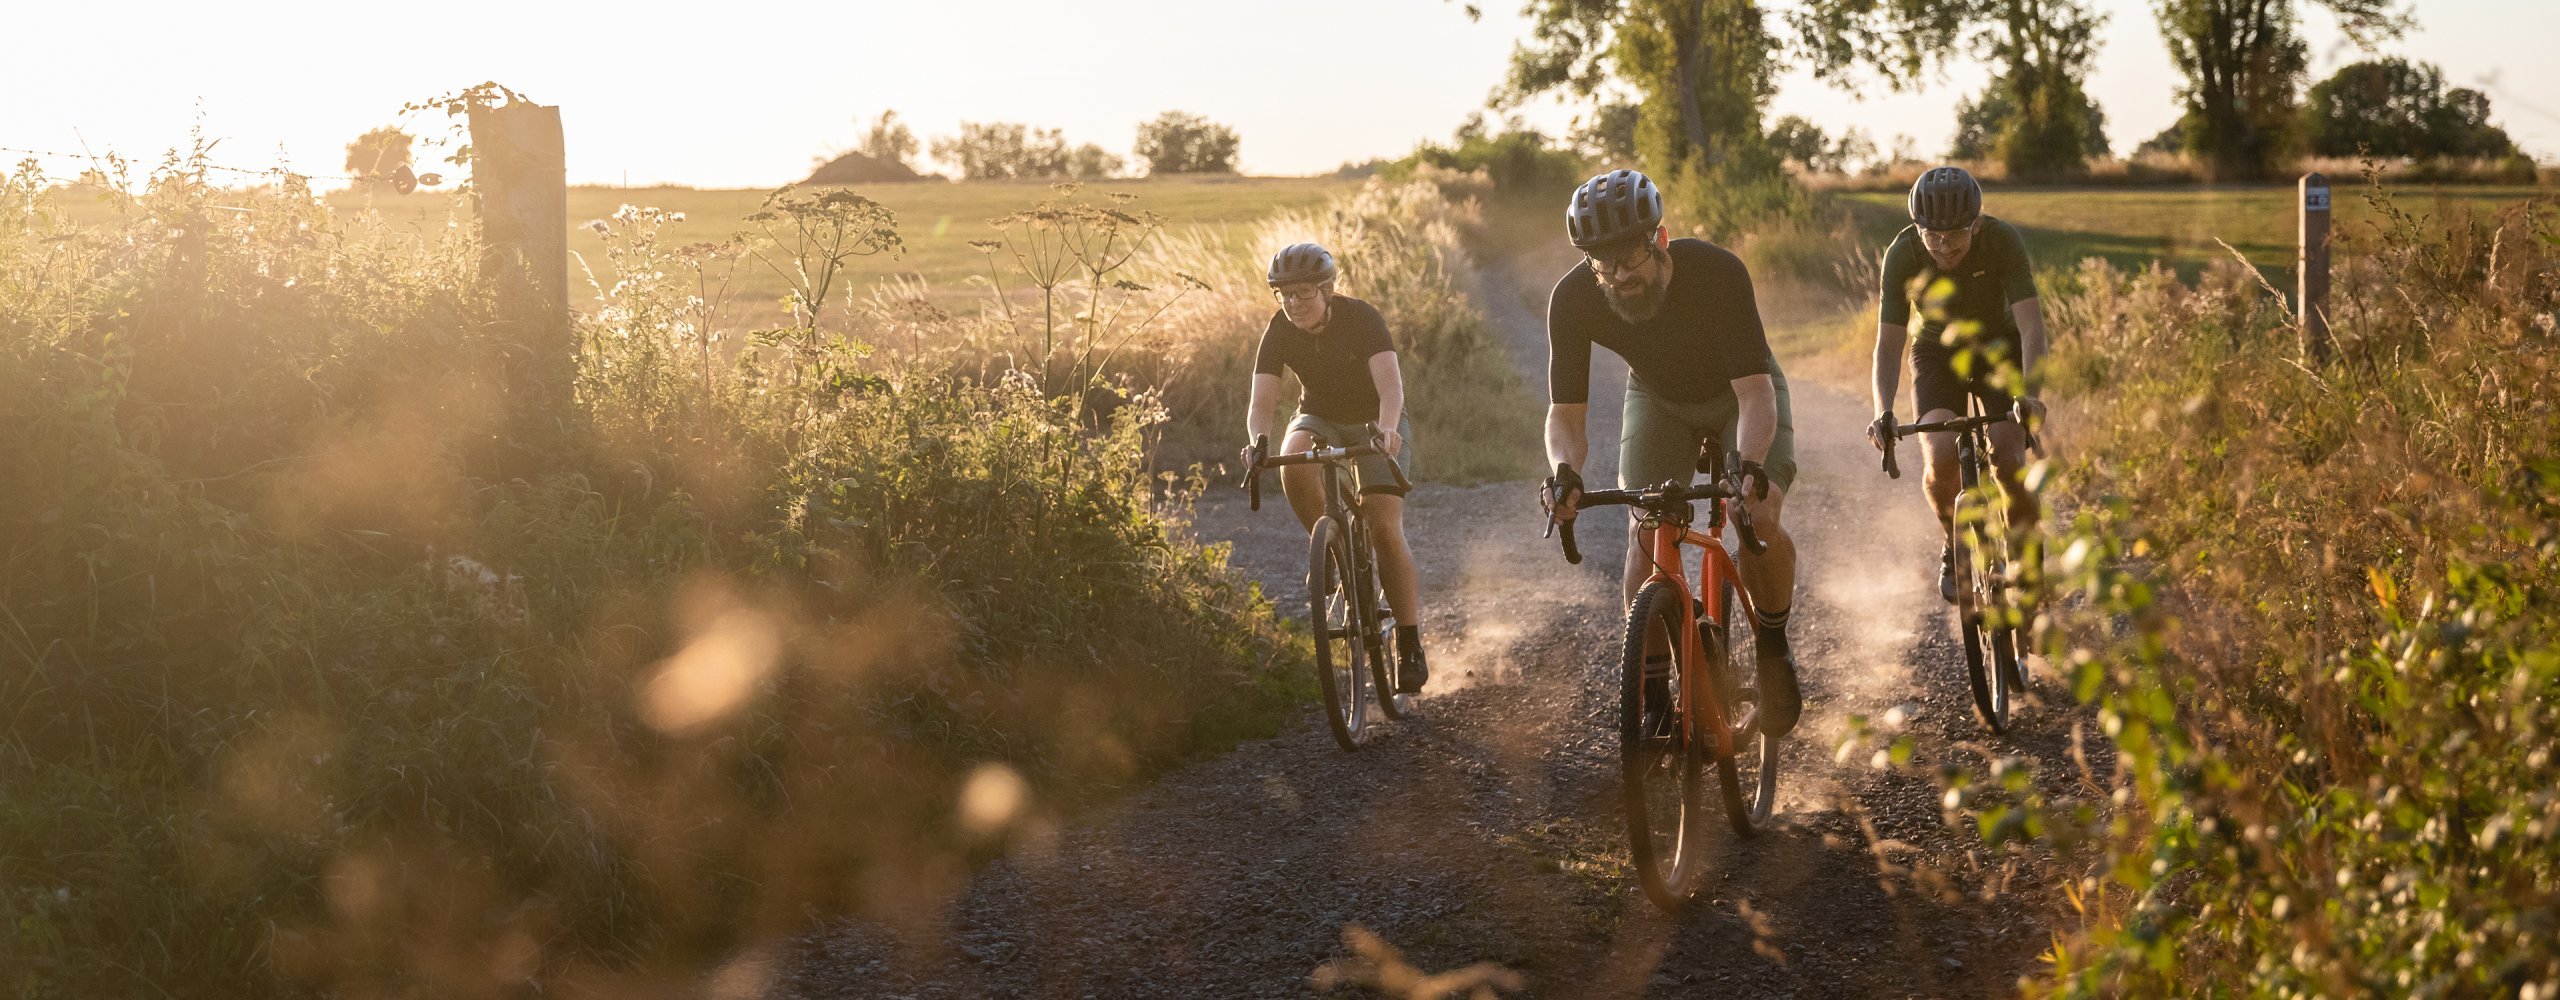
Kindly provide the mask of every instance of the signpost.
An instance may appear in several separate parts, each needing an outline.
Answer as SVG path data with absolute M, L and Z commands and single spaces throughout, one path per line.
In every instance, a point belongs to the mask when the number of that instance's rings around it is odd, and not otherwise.
M 2298 183 L 2297 323 L 2300 334 L 2300 350 L 2306 363 L 2322 364 L 2329 360 L 2332 348 L 2328 325 L 2329 253 L 2331 193 L 2327 177 L 2317 171 L 2303 175 Z

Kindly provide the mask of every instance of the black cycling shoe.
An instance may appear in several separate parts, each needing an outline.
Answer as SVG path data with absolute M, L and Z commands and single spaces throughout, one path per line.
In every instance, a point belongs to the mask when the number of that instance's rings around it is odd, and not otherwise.
M 1952 545 L 1942 549 L 1941 569 L 1938 585 L 1942 598 L 1949 604 L 1957 604 L 1959 597 L 1953 563 Z
M 1801 710 L 1801 695 L 1791 654 L 1783 650 L 1772 650 L 1764 646 L 1758 656 L 1757 679 L 1760 730 L 1772 737 L 1781 737 L 1791 732 L 1798 722 Z
M 1398 649 L 1397 692 L 1403 694 L 1418 694 L 1427 682 L 1429 674 L 1426 658 L 1419 642 L 1409 644 L 1399 640 Z

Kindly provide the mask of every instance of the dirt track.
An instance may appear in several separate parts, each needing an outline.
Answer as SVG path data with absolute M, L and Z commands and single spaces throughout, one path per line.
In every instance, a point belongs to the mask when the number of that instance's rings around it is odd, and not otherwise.
M 1807 687 L 1806 717 L 1784 755 L 1778 819 L 1748 842 L 1727 835 L 1699 904 L 1677 918 L 1658 913 L 1631 885 L 1617 807 L 1614 702 L 1622 514 L 1601 512 L 1584 522 L 1585 563 L 1569 567 L 1542 527 L 1531 483 L 1417 490 L 1408 519 L 1422 566 L 1435 677 L 1418 718 L 1395 724 L 1357 755 L 1339 752 L 1312 710 L 1281 736 L 1176 770 L 1109 810 L 984 868 L 946 914 L 900 929 L 850 922 L 808 940 L 781 993 L 809 997 L 1249 997 L 1309 995 L 1318 964 L 1347 955 L 1345 925 L 1370 928 L 1427 971 L 1493 962 L 1522 974 L 1532 996 L 2009 996 L 2047 944 L 2059 901 L 2034 858 L 1991 854 L 1943 821 L 1934 766 L 2016 755 L 2056 764 L 2035 773 L 2066 781 L 2075 713 L 2047 675 L 2011 737 L 1990 737 L 1973 718 L 1946 612 L 1934 595 L 1935 530 L 1911 481 L 1886 481 L 1862 439 L 1863 395 L 1799 375 L 1791 380 L 1800 477 L 1788 509 L 1802 557 L 1795 644 Z M 1203 536 L 1234 540 L 1237 563 L 1290 608 L 1303 599 L 1304 535 L 1279 503 L 1249 515 L 1240 493 L 1206 497 L 1197 518 Z M 1483 303 L 1542 386 L 1544 277 L 1493 278 Z M 1874 770 L 1864 749 L 1837 763 L 1833 752 L 1853 713 L 1884 721 L 1890 712 L 1917 744 L 1916 772 Z M 1623 368 L 1603 353 L 1594 370 L 1593 482 L 1611 481 Z

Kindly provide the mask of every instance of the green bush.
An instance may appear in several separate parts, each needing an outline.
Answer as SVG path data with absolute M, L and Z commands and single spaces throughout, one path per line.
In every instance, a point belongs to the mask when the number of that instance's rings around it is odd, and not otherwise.
M 1561 199 L 1588 175 L 1583 159 L 1568 148 L 1552 144 L 1546 135 L 1532 129 L 1512 129 L 1496 135 L 1477 129 L 1463 132 L 1453 144 L 1420 143 L 1411 154 L 1382 168 L 1381 175 L 1397 182 L 1415 179 L 1425 167 L 1462 174 L 1483 171 L 1497 195 L 1535 199 Z
M 2050 371 L 2084 465 L 2067 475 L 2075 522 L 2051 541 L 2058 608 L 2042 630 L 2045 651 L 2097 713 L 2117 752 L 2111 799 L 2057 800 L 1959 775 L 1956 797 L 1993 840 L 2042 840 L 2087 875 L 2068 890 L 2083 922 L 2057 941 L 2045 989 L 2065 995 L 2550 996 L 2560 989 L 2560 761 L 2560 575 L 2560 410 L 2549 387 L 2560 384 L 2560 255 L 2548 207 L 2524 206 L 2490 219 L 2412 217 L 2375 191 L 2386 224 L 2346 236 L 2370 249 L 2340 268 L 2331 309 L 2337 360 L 2306 365 L 2281 302 L 2236 263 L 2191 289 L 2158 269 L 2131 275 L 2091 260 L 2052 302 L 2059 338 Z
M 1299 642 L 1181 526 L 1191 487 L 1149 471 L 1150 405 L 1100 419 L 1036 374 L 996 375 L 873 353 L 824 298 L 805 311 L 811 326 L 738 340 L 690 295 L 689 264 L 736 249 L 660 245 L 662 214 L 629 209 L 609 223 L 601 308 L 579 320 L 574 398 L 509 397 L 507 368 L 527 347 L 499 339 L 467 224 L 422 236 L 326 212 L 299 184 L 221 191 L 181 161 L 94 230 L 63 224 L 45 179 L 21 173 L 0 196 L 0 460 L 0 659 L 0 988 L 16 996 L 508 994 L 626 995 L 659 977 L 682 984 L 744 942 L 803 928 L 813 912 L 902 913 L 947 897 L 973 861 L 1180 754 L 1266 730 L 1302 696 Z

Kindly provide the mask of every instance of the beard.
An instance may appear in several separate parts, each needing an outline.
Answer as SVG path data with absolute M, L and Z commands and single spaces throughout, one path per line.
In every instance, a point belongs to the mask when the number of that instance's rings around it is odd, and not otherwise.
M 1649 320 L 1659 313 L 1667 296 L 1667 281 L 1649 280 L 1634 291 L 1622 293 L 1613 285 L 1602 281 L 1601 288 L 1609 308 L 1624 321 L 1631 323 L 1641 323 Z

